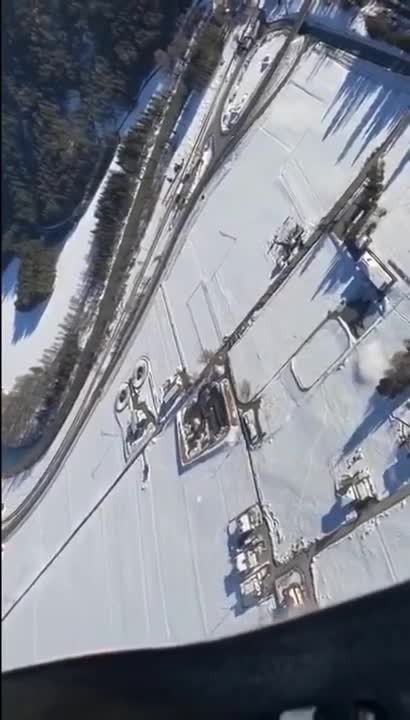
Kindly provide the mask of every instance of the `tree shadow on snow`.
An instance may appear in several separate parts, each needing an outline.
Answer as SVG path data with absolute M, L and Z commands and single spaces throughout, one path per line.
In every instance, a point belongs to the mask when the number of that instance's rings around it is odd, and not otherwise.
M 387 398 L 381 395 L 375 390 L 369 401 L 366 413 L 361 422 L 343 447 L 342 453 L 342 457 L 348 455 L 370 435 L 379 429 L 384 423 L 388 421 L 391 414 L 395 410 L 402 404 L 405 398 L 403 393 L 393 399 Z
M 390 177 L 385 185 L 384 190 L 386 191 L 398 178 L 408 163 L 410 163 L 410 150 L 409 149 L 405 155 L 402 158 L 397 166 L 392 173 Z
M 203 97 L 203 92 L 192 91 L 188 99 L 185 104 L 171 138 L 171 143 L 175 153 L 189 129 L 192 123 Z
M 321 524 L 321 528 L 323 533 L 327 534 L 334 531 L 345 523 L 348 514 L 351 509 L 351 503 L 339 497 L 337 497 L 329 512 L 322 517 Z
M 337 162 L 343 161 L 349 152 L 353 152 L 353 145 L 356 151 L 350 164 L 354 165 L 366 151 L 370 143 L 383 133 L 384 136 L 399 123 L 406 109 L 400 102 L 400 97 L 395 87 L 384 87 L 381 78 L 378 86 L 373 78 L 362 76 L 361 60 L 356 60 L 351 63 L 350 69 L 324 116 L 328 123 L 322 139 L 324 141 L 341 130 L 354 118 L 358 118 L 355 126 L 338 157 Z M 366 109 L 363 115 L 360 111 L 363 104 L 366 104 Z
M 36 305 L 34 308 L 23 312 L 15 309 L 13 338 L 12 339 L 13 344 L 17 344 L 21 340 L 31 335 L 36 329 L 50 300 L 48 299 Z
M 316 48 L 315 49 L 316 58 L 315 63 L 307 78 L 308 81 L 312 80 L 320 71 L 323 65 L 328 59 L 328 53 L 326 48 L 323 44 L 323 46 Z
M 311 299 L 315 299 L 319 294 L 332 293 L 336 293 L 340 288 L 340 299 L 350 300 L 360 295 L 362 291 L 368 284 L 362 271 L 358 269 L 349 252 L 345 247 L 340 247 L 340 251 L 336 254 L 330 263 L 318 286 L 314 292 Z
M 398 449 L 398 452 L 396 462 L 389 466 L 385 471 L 383 475 L 384 485 L 389 495 L 393 495 L 400 489 L 403 484 L 410 482 L 410 454 L 408 450 L 402 447 Z

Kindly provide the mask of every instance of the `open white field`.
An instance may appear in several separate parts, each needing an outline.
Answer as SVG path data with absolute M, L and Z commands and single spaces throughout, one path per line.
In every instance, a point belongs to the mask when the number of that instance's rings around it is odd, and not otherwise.
M 145 452 L 145 459 L 149 466 L 149 483 L 144 487 L 142 461 L 138 458 L 125 474 L 121 440 L 113 411 L 114 400 L 121 382 L 127 378 L 140 355 L 148 355 L 152 362 L 152 375 L 157 388 L 173 373 L 180 362 L 162 298 L 159 294 L 130 354 L 126 359 L 50 489 L 22 527 L 8 542 L 2 560 L 2 614 L 8 613 L 18 598 L 24 596 L 3 622 L 3 667 L 7 668 L 57 657 L 117 648 L 188 642 L 247 629 L 267 620 L 264 611 L 238 614 L 236 577 L 232 576 L 228 549 L 227 524 L 235 516 L 257 500 L 243 439 L 234 446 L 225 448 L 202 463 L 194 464 L 182 472 L 178 464 L 175 430 L 173 422 Z
M 317 600 L 321 608 L 335 602 L 339 602 L 382 589 L 396 583 L 410 579 L 410 555 L 408 551 L 410 540 L 410 502 L 407 500 L 359 528 L 343 539 L 316 556 L 312 564 L 312 569 Z
M 339 352 L 329 354 L 329 345 L 322 349 L 319 358 L 320 345 L 316 331 L 323 332 L 326 319 L 329 313 L 336 310 L 343 298 L 347 299 L 351 293 L 366 283 L 364 276 L 359 276 L 356 283 L 351 283 L 355 273 L 355 264 L 349 253 L 335 237 L 324 237 L 318 244 L 297 267 L 244 336 L 233 348 L 230 355 L 233 372 L 238 385 L 245 379 L 249 381 L 252 396 L 260 393 L 298 351 L 294 361 L 296 374 L 301 360 L 302 366 L 301 373 L 307 373 L 306 361 L 317 360 L 323 362 L 323 373 L 339 358 Z M 308 345 L 303 345 L 309 336 L 315 332 Z M 311 385 L 316 378 L 310 377 Z M 311 360 L 307 356 L 314 354 Z M 326 353 L 323 359 L 324 348 Z
M 90 421 L 58 475 L 55 482 L 19 532 L 8 542 L 2 565 L 3 592 L 2 599 L 3 614 L 14 601 L 29 585 L 59 549 L 124 470 L 124 459 L 120 431 L 115 419 L 113 410 L 115 398 L 121 382 L 129 376 L 139 356 L 143 354 L 152 354 L 152 368 L 155 382 L 159 385 L 174 372 L 179 360 L 166 319 L 166 314 L 160 297 L 152 309 L 149 329 L 123 364 L 103 400 L 97 407 Z M 16 479 L 11 492 L 2 494 L 9 510 L 19 499 L 19 491 L 24 498 L 26 492 L 25 483 L 36 479 L 44 467 L 41 461 L 31 472 Z
M 233 159 L 212 182 L 189 230 L 187 240 L 164 284 L 170 309 L 183 350 L 185 364 L 196 372 L 201 366 L 199 360 L 203 348 L 214 349 L 222 338 L 234 329 L 269 284 L 274 264 L 269 248 L 274 234 L 289 217 L 309 228 L 320 220 L 356 176 L 365 161 L 403 114 L 410 103 L 410 92 L 406 80 L 361 61 L 349 61 L 346 56 L 330 57 L 324 46 L 319 45 L 304 56 L 289 81 L 259 121 L 254 125 L 236 151 Z M 199 327 L 196 315 L 200 306 L 201 312 Z
M 4 670 L 24 664 L 98 651 L 192 642 L 244 630 L 263 622 L 264 611 L 255 611 L 236 616 L 236 587 L 233 581 L 227 543 L 227 525 L 230 519 L 255 501 L 244 445 L 239 444 L 182 473 L 177 469 L 175 427 L 171 425 L 145 455 L 150 468 L 150 482 L 143 491 L 142 464 L 137 460 L 105 501 L 84 524 L 2 624 L 2 660 Z M 32 568 L 42 554 L 46 557 L 50 552 L 51 533 L 60 530 L 60 543 L 74 516 L 70 513 L 70 478 L 66 477 L 66 504 L 47 516 L 47 523 L 37 518 L 37 541 L 28 548 L 18 534 L 20 577 L 23 566 Z M 3 585 L 3 610 L 7 609 L 10 564 L 16 560 L 14 556 L 5 558 L 5 581 Z M 85 473 L 78 480 L 85 484 L 91 480 Z
M 253 451 L 253 464 L 258 484 L 280 527 L 282 540 L 275 548 L 278 556 L 285 556 L 299 540 L 309 541 L 334 530 L 346 520 L 347 505 L 335 497 L 335 481 L 347 470 L 346 463 L 357 448 L 362 448 L 364 466 L 369 468 L 378 496 L 390 495 L 410 479 L 410 461 L 405 450 L 398 447 L 398 423 L 394 418 L 404 400 L 403 395 L 389 402 L 374 390 L 393 353 L 401 349 L 409 335 L 410 299 L 396 289 L 380 309 L 380 318 L 358 342 L 337 319 L 326 319 L 343 300 L 350 301 L 366 292 L 367 282 L 345 249 L 329 237 L 312 251 L 260 314 L 230 354 L 232 372 L 241 398 L 241 387 L 251 387 L 250 398 L 256 394 L 261 398 L 260 421 L 266 436 L 261 447 Z
M 231 583 L 225 524 L 255 500 L 255 491 L 243 440 L 181 473 L 177 464 L 174 427 L 170 425 L 145 453 L 150 469 L 149 485 L 142 491 L 142 467 L 140 459 L 125 472 L 122 445 L 112 409 L 117 392 L 141 355 L 150 357 L 154 381 L 158 387 L 182 365 L 195 372 L 203 367 L 203 350 L 215 348 L 244 316 L 269 284 L 274 262 L 268 249 L 274 233 L 289 216 L 307 226 L 315 223 L 338 198 L 374 148 L 378 146 L 409 103 L 409 93 L 400 79 L 362 63 L 330 58 L 322 48 L 309 52 L 284 90 L 238 148 L 233 159 L 213 181 L 180 242 L 180 248 L 135 340 L 50 489 L 19 531 L 8 540 L 3 556 L 2 610 L 10 613 L 3 622 L 3 667 L 7 668 L 53 657 L 122 647 L 181 642 L 235 632 L 266 621 L 264 610 L 235 615 L 235 584 Z M 330 531 L 344 519 L 344 509 L 334 502 L 333 479 L 354 449 L 360 444 L 380 495 L 392 493 L 408 479 L 402 455 L 397 451 L 396 404 L 375 396 L 375 385 L 391 354 L 401 348 L 410 324 L 410 299 L 395 289 L 384 308 L 384 319 L 353 347 L 345 364 L 336 370 L 343 347 L 338 324 L 324 323 L 327 313 L 363 281 L 352 260 L 331 238 L 322 242 L 296 271 L 282 290 L 239 343 L 244 356 L 233 359 L 235 379 L 252 381 L 254 391 L 264 391 L 260 417 L 268 436 L 253 456 L 258 483 L 285 535 L 277 551 L 284 555 L 301 536 L 308 540 Z M 323 330 L 296 358 L 293 370 L 309 389 L 303 392 L 297 384 L 288 360 L 319 325 Z M 37 478 L 45 459 L 27 475 L 30 482 Z M 333 366 L 333 370 L 322 383 L 321 375 Z
M 306 341 L 292 359 L 291 366 L 294 376 L 301 390 L 308 390 L 336 363 L 341 360 L 343 355 L 348 351 L 351 341 L 348 330 L 336 319 L 330 318 Z

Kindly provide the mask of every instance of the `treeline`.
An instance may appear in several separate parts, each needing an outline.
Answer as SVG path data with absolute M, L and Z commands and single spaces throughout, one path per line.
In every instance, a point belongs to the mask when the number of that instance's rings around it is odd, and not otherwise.
M 155 49 L 167 45 L 183 10 L 188 6 L 188 0 L 96 0 L 87 3 L 81 0 L 21 0 L 3 4 L 3 68 L 2 123 L 3 159 L 2 270 L 16 254 L 25 265 L 32 254 L 26 249 L 33 243 L 40 252 L 36 263 L 45 269 L 39 288 L 35 274 L 25 267 L 21 272 L 26 279 L 24 299 L 18 291 L 18 305 L 22 309 L 35 303 L 53 288 L 53 272 L 45 289 L 44 279 L 49 263 L 46 240 L 48 228 L 68 219 L 80 204 L 100 158 L 108 129 L 115 126 L 114 114 L 129 108 L 140 84 L 151 64 Z
M 88 348 L 83 358 L 79 340 L 80 336 L 82 309 L 75 299 L 61 327 L 58 338 L 52 347 L 44 353 L 38 366 L 32 367 L 25 376 L 18 378 L 11 393 L 2 393 L 2 405 L 3 443 L 13 447 L 30 444 L 42 437 L 47 429 L 53 424 L 67 393 L 71 392 L 72 381 L 80 363 L 86 377 L 98 349 L 94 339 L 92 354 Z M 90 282 L 95 291 L 101 289 L 107 277 L 118 237 L 129 209 L 136 178 L 142 170 L 146 158 L 153 129 L 162 114 L 166 97 L 157 97 L 151 102 L 141 118 L 128 133 L 119 149 L 119 164 L 121 169 L 111 173 L 99 200 L 96 212 L 97 222 L 94 232 L 95 238 L 93 253 L 90 263 Z M 55 261 L 53 248 L 39 248 L 35 241 L 26 245 L 24 260 L 20 266 L 18 280 L 19 293 L 23 302 L 33 291 L 33 274 L 38 273 L 38 288 L 47 283 L 47 277 L 43 276 L 43 267 L 48 269 L 49 277 L 53 276 Z M 116 305 L 114 301 L 110 314 L 104 311 L 93 338 L 99 337 L 100 343 Z M 119 300 L 122 275 L 117 273 L 115 279 L 115 300 Z
M 99 199 L 96 214 L 97 221 L 93 231 L 94 239 L 92 256 L 89 268 L 89 274 L 92 287 L 97 290 L 102 288 L 106 280 L 112 259 L 122 227 L 129 210 L 134 189 L 146 161 L 153 131 L 161 116 L 165 106 L 166 97 L 162 96 L 153 99 L 148 106 L 142 116 L 128 133 L 118 150 L 118 162 L 121 169 L 111 173 Z
M 201 89 L 206 85 L 221 60 L 225 34 L 224 19 L 216 12 L 205 25 L 199 38 L 184 79 L 188 87 L 195 86 Z M 167 69 L 174 69 L 183 58 L 188 48 L 191 37 L 201 17 L 201 13 L 198 9 L 190 15 L 190 22 L 181 27 L 165 50 L 158 50 L 155 55 L 156 63 Z
M 2 443 L 10 447 L 18 447 L 30 444 L 41 438 L 45 428 L 55 417 L 61 403 L 70 386 L 70 380 L 80 356 L 79 337 L 79 323 L 80 307 L 73 302 L 71 308 L 62 326 L 58 337 L 52 347 L 44 353 L 39 365 L 32 367 L 26 375 L 19 377 L 10 393 L 2 392 Z
M 384 189 L 385 169 L 385 163 L 382 156 L 374 160 L 374 154 L 378 151 L 374 151 L 373 156 L 369 157 L 370 165 L 365 180 L 355 200 L 355 211 L 350 215 L 345 232 L 345 241 L 352 245 L 356 245 L 361 238 L 364 232 L 368 235 L 375 230 L 377 223 L 377 218 L 382 216 L 384 212 L 378 205 Z
M 28 242 L 23 245 L 20 256 L 21 260 L 18 270 L 17 281 L 17 298 L 16 307 L 20 310 L 25 310 L 47 299 L 54 285 L 56 270 L 56 263 L 57 251 L 55 247 L 46 245 L 42 239 L 36 239 Z
M 367 213 L 373 212 L 377 206 L 384 189 L 385 165 L 384 157 L 380 157 L 375 161 L 371 162 L 367 175 L 361 198 L 360 209 Z
M 153 98 L 142 116 L 128 133 L 118 150 L 118 162 L 121 169 L 111 174 L 100 197 L 96 214 L 97 222 L 93 232 L 94 236 L 93 251 L 89 271 L 92 286 L 96 289 L 102 288 L 106 280 L 116 246 L 131 203 L 131 198 L 136 182 L 145 166 L 154 129 L 163 115 L 168 96 L 160 95 Z M 220 61 L 223 47 L 223 27 L 213 17 L 205 26 L 199 37 L 191 60 L 184 70 L 182 78 L 182 88 L 175 100 L 176 108 L 169 116 L 174 117 L 193 87 L 203 87 L 209 80 Z M 171 45 L 176 50 L 171 53 L 173 61 L 169 56 L 166 63 L 169 68 L 174 67 L 177 58 L 181 59 L 186 51 L 188 44 L 187 32 L 190 25 L 180 29 Z M 151 191 L 151 198 L 147 199 L 149 206 L 153 204 L 154 196 Z M 168 133 L 165 134 L 163 147 L 168 140 Z M 160 51 L 165 54 L 170 52 L 169 46 L 167 51 Z M 201 18 L 201 13 L 195 17 Z
M 83 349 L 79 347 L 81 308 L 76 308 L 67 319 L 58 344 L 44 357 L 40 366 L 32 369 L 28 375 L 18 381 L 12 393 L 3 396 L 2 424 L 8 428 L 3 440 L 7 444 L 19 446 L 37 438 L 41 441 L 34 450 L 30 461 L 34 462 L 50 444 L 67 416 L 82 387 L 107 335 L 116 309 L 121 299 L 123 284 L 155 205 L 159 188 L 163 180 L 164 163 L 168 161 L 170 152 L 169 137 L 190 91 L 187 79 L 190 69 L 190 63 L 185 68 L 177 89 L 171 96 L 154 98 L 134 128 L 129 131 L 118 151 L 120 169 L 111 174 L 100 197 L 97 209 L 97 224 L 94 232 L 93 255 L 89 267 L 91 283 L 100 297 L 92 330 Z M 120 244 L 117 243 L 132 202 L 133 206 Z M 209 36 L 206 27 L 198 39 L 199 45 Z M 132 197 L 139 176 L 141 180 L 135 200 Z M 26 396 L 18 411 L 19 399 L 23 392 Z M 154 132 L 158 121 L 162 121 L 158 132 Z M 30 429 L 29 439 L 24 429 Z M 191 76 L 190 82 L 195 82 L 195 76 Z M 103 287 L 109 273 L 108 282 Z

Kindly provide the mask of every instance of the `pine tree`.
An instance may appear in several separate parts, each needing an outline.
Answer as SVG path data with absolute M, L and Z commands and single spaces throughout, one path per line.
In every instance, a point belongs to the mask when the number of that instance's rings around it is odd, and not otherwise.
M 382 395 L 394 398 L 408 388 L 410 388 L 410 339 L 405 341 L 404 346 L 404 351 L 397 352 L 391 359 L 391 366 L 387 371 L 385 375 L 380 381 L 377 387 L 378 392 Z

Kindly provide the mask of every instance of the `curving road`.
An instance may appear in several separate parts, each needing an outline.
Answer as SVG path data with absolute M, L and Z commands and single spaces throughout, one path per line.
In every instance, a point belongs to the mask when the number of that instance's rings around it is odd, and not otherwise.
M 219 148 L 214 149 L 215 157 L 182 210 L 168 244 L 154 273 L 148 290 L 128 319 L 117 348 L 91 395 L 89 401 L 78 412 L 54 457 L 34 487 L 15 510 L 10 513 L 2 522 L 2 539 L 5 543 L 18 529 L 40 501 L 43 495 L 49 488 L 101 396 L 105 386 L 115 369 L 121 356 L 126 352 L 132 340 L 137 327 L 142 321 L 150 307 L 153 295 L 160 282 L 171 257 L 175 251 L 180 234 L 188 218 L 206 186 L 234 146 L 238 143 L 247 129 L 245 123 L 247 114 L 243 118 L 241 124 L 242 132 L 237 127 L 234 138 L 229 136 L 223 139 Z M 269 79 L 273 74 L 289 45 L 297 33 L 309 9 L 312 0 L 305 0 L 300 12 L 280 54 L 270 69 Z M 240 66 L 232 77 L 217 107 L 215 120 L 208 133 L 204 134 L 203 145 L 214 135 L 216 128 L 220 128 L 220 115 L 223 105 L 240 69 Z M 161 224 L 157 237 L 159 237 L 169 217 L 169 213 Z M 281 18 L 276 27 L 285 27 L 288 23 Z
M 225 101 L 240 70 L 240 66 L 233 75 L 218 104 L 214 120 L 208 132 L 201 133 L 203 145 L 212 137 L 214 142 L 214 158 L 180 214 L 168 243 L 154 273 L 148 290 L 126 321 L 118 346 L 86 405 L 79 411 L 53 459 L 32 490 L 15 511 L 2 521 L 2 538 L 4 543 L 17 530 L 36 506 L 53 481 L 93 410 L 116 367 L 120 358 L 128 349 L 138 326 L 142 321 L 150 307 L 156 290 L 172 257 L 178 249 L 178 240 L 181 232 L 206 186 L 255 120 L 255 110 L 292 41 L 299 32 L 314 34 L 323 31 L 306 24 L 305 20 L 312 0 L 305 0 L 299 13 L 291 24 L 286 20 L 279 20 L 275 25 L 276 30 L 290 25 L 290 30 L 287 38 L 255 94 L 251 109 L 249 106 L 231 133 L 223 135 L 220 129 L 220 118 Z M 302 251 L 303 256 L 325 231 L 337 220 L 347 201 L 354 195 L 368 171 L 369 162 L 375 162 L 376 154 L 365 166 L 312 234 Z M 228 351 L 242 334 L 253 314 L 265 304 L 286 278 L 293 264 L 273 282 L 239 325 L 226 340 L 220 351 Z M 381 154 L 410 121 L 408 114 L 391 132 L 377 152 Z M 392 69 L 392 55 L 383 51 L 377 51 L 378 62 Z M 346 50 L 344 36 L 326 31 L 327 37 L 338 43 L 335 47 Z M 369 45 L 364 44 L 361 57 L 372 60 Z M 170 206 L 166 218 L 161 224 L 155 240 L 160 237 L 171 212 Z M 199 383 L 208 371 L 208 366 L 199 378 Z M 266 101 L 256 114 L 264 111 Z M 267 31 L 272 32 L 272 24 Z M 358 39 L 354 44 L 361 44 Z M 301 260 L 300 255 L 295 261 Z

